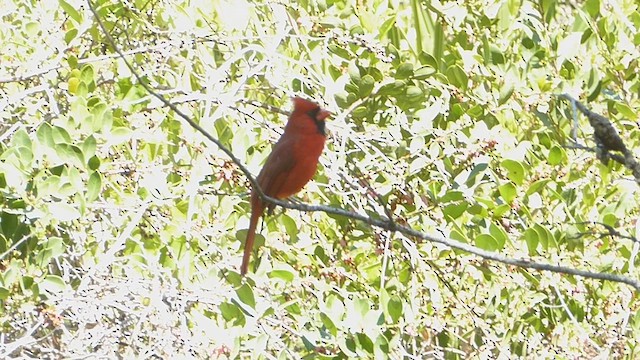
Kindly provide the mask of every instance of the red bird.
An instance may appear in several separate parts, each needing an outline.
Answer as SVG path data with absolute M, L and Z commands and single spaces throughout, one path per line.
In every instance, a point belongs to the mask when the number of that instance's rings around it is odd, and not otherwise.
M 325 127 L 325 120 L 331 113 L 312 102 L 295 96 L 293 100 L 294 108 L 285 127 L 284 132 L 273 148 L 256 180 L 265 195 L 279 199 L 285 199 L 300 191 L 315 174 L 319 157 L 322 152 L 326 138 Z M 253 189 L 251 195 L 251 204 L 252 212 L 244 249 L 244 253 L 240 274 L 245 275 L 248 269 L 249 262 L 254 243 L 257 224 L 266 207 L 271 212 L 274 206 L 273 204 L 265 204 L 261 199 L 257 191 Z

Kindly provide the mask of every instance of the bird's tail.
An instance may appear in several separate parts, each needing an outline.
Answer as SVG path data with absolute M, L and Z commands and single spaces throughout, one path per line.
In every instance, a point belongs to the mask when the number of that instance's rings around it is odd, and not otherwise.
M 255 240 L 255 235 L 258 222 L 264 210 L 264 206 L 262 202 L 258 197 L 252 194 L 252 210 L 249 227 L 245 241 L 243 258 L 241 268 L 241 275 L 245 275 L 248 270 L 249 263 Z

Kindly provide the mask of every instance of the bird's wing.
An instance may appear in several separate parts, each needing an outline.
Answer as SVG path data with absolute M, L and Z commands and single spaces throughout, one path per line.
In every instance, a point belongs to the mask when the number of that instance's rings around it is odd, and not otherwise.
M 261 171 L 258 176 L 257 181 L 263 191 L 266 195 L 274 197 L 278 195 L 280 189 L 285 183 L 289 173 L 295 165 L 296 160 L 292 151 L 295 140 L 290 137 L 283 136 L 274 146 Z

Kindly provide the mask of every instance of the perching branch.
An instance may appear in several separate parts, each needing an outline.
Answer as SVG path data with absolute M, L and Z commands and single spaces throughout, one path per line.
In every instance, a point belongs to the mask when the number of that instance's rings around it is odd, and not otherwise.
M 396 231 L 407 236 L 441 244 L 470 253 L 483 258 L 519 267 L 560 273 L 594 279 L 612 281 L 627 284 L 640 291 L 640 281 L 628 277 L 607 273 L 599 273 L 576 269 L 563 266 L 541 263 L 523 259 L 510 258 L 500 254 L 478 248 L 469 244 L 441 236 L 429 235 L 395 222 L 387 217 L 373 218 L 357 213 L 338 208 L 319 205 L 310 205 L 302 203 L 295 204 L 266 196 L 261 190 L 253 176 L 238 158 L 217 139 L 208 133 L 194 121 L 161 95 L 154 91 L 139 75 L 131 63 L 126 59 L 125 55 L 118 47 L 95 10 L 91 1 L 87 0 L 91 11 L 110 44 L 146 91 L 158 99 L 196 130 L 213 143 L 231 159 L 248 179 L 254 188 L 265 201 L 284 208 L 307 212 L 314 212 L 318 211 L 363 222 L 371 226 L 390 231 Z

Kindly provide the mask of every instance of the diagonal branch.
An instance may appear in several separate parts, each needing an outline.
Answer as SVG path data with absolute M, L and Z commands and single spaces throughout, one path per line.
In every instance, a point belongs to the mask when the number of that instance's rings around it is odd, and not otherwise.
M 142 79 L 133 66 L 125 57 L 124 53 L 120 50 L 100 19 L 90 0 L 87 0 L 90 9 L 108 41 L 134 75 L 140 84 L 152 95 L 157 98 L 191 126 L 213 143 L 235 163 L 248 179 L 254 188 L 265 201 L 285 208 L 308 212 L 321 212 L 344 217 L 363 222 L 371 226 L 390 231 L 397 231 L 407 236 L 441 244 L 470 253 L 483 258 L 514 266 L 571 275 L 600 280 L 605 280 L 628 284 L 640 292 L 640 281 L 628 277 L 607 273 L 599 273 L 576 269 L 563 266 L 536 262 L 524 259 L 512 258 L 493 252 L 481 249 L 463 242 L 440 236 L 430 235 L 397 223 L 385 216 L 374 218 L 357 213 L 338 208 L 319 205 L 311 205 L 300 203 L 296 204 L 269 197 L 262 192 L 255 179 L 239 159 L 217 139 L 208 133 L 188 116 L 161 95 L 156 92 Z

